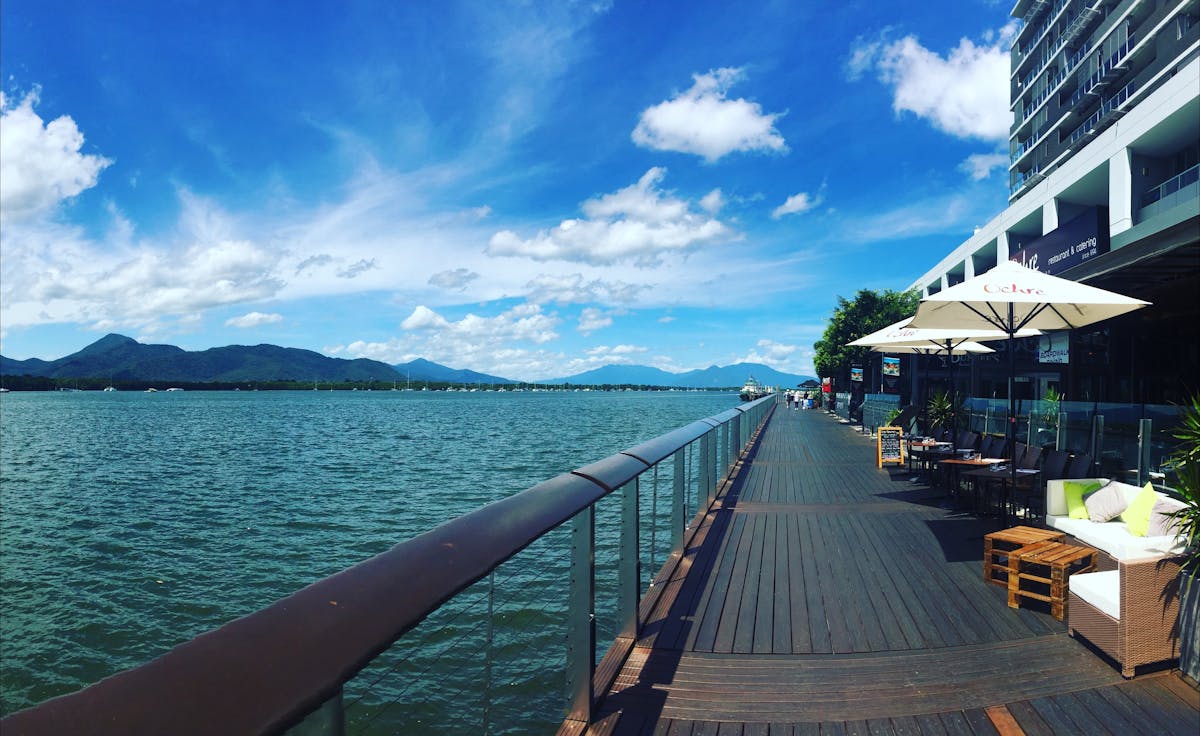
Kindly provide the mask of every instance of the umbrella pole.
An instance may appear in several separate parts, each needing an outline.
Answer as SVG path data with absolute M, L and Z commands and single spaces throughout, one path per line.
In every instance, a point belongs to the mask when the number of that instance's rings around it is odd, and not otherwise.
M 1009 412 L 1008 431 L 1008 439 L 1011 457 L 1010 464 L 1010 484 L 1005 488 L 1001 498 L 1003 506 L 1002 518 L 1005 528 L 1009 526 L 1008 506 L 1010 492 L 1015 491 L 1017 475 L 1016 436 L 1017 417 L 1016 412 L 1015 387 L 1015 326 L 1014 305 L 1010 302 L 1007 307 L 1008 357 L 1009 366 L 1008 389 Z

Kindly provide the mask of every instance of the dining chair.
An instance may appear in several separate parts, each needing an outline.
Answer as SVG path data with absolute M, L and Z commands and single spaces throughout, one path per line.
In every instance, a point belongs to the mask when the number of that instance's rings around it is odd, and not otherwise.
M 1093 463 L 1091 454 L 1079 454 L 1072 458 L 1068 464 L 1064 477 L 1070 479 L 1088 478 L 1092 476 L 1092 467 Z

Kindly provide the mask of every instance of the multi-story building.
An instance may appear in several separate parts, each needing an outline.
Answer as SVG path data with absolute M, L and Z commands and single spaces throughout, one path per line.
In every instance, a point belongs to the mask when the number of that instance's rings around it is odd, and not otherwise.
M 1012 45 L 1010 86 L 1013 121 L 1010 133 L 1009 206 L 909 287 L 930 294 L 984 272 L 1005 259 L 1018 260 L 1038 270 L 1151 301 L 1150 308 L 1069 333 L 1027 340 L 1018 355 L 1023 381 L 1016 386 L 1017 398 L 1038 398 L 1051 386 L 1076 401 L 1167 403 L 1181 401 L 1200 386 L 1200 0 L 1018 0 L 1011 13 L 1024 22 Z M 1004 361 L 998 359 L 991 370 L 986 360 L 970 373 L 975 396 L 1006 396 Z

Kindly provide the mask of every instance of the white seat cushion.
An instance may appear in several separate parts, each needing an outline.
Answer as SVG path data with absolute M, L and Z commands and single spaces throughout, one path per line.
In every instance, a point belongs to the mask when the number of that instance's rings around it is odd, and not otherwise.
M 1114 619 L 1120 620 L 1120 570 L 1076 574 L 1069 576 L 1068 587 L 1071 592 L 1092 606 Z
M 1130 533 L 1125 522 L 1117 520 L 1100 523 L 1060 516 L 1047 515 L 1046 520 L 1047 526 L 1068 533 L 1083 543 L 1101 550 L 1118 561 L 1142 559 L 1159 556 L 1178 550 L 1180 546 L 1176 539 L 1170 536 L 1138 537 Z

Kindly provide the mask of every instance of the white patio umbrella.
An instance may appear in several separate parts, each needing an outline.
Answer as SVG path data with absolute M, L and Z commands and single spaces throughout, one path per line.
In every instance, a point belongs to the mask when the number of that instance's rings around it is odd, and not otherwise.
M 1015 353 L 1012 342 L 1022 329 L 1052 330 L 1068 330 L 1102 321 L 1147 306 L 1148 302 L 1029 269 L 1013 261 L 1008 261 L 983 274 L 922 299 L 910 326 L 931 329 L 997 329 L 1008 336 L 1009 372 L 1008 389 L 1009 405 L 1007 434 L 1010 447 L 1015 448 L 1016 408 L 1013 386 L 1015 378 Z M 1016 457 L 1011 464 L 1013 488 L 1016 480 Z M 1004 511 L 1007 517 L 1007 498 Z
M 995 352 L 989 348 L 984 348 L 977 341 L 1003 339 L 1007 337 L 1007 333 L 994 327 L 964 329 L 958 328 L 934 329 L 912 326 L 914 317 L 908 317 L 847 344 L 851 346 L 868 346 L 879 352 L 907 352 L 899 349 L 904 347 L 929 348 L 929 352 L 914 350 L 926 354 L 953 354 Z M 1018 332 L 1019 337 L 1036 336 L 1041 334 L 1039 330 L 1024 329 Z M 956 353 L 959 347 L 964 345 L 979 346 L 982 350 L 968 348 Z M 953 392 L 953 372 L 950 379 Z M 952 397 L 952 407 L 957 402 Z M 952 442 L 957 441 L 952 432 Z
M 947 338 L 944 348 L 931 341 L 921 344 L 883 344 L 871 346 L 871 351 L 876 352 L 898 354 L 945 355 L 948 359 L 952 355 L 979 354 L 992 353 L 996 351 L 980 343 L 966 340 L 955 343 Z M 928 382 L 928 371 L 922 383 L 925 388 L 925 399 L 922 408 L 923 420 L 927 426 Z M 953 392 L 954 382 L 954 362 L 950 361 L 950 382 Z M 956 403 L 952 398 L 952 412 L 955 411 Z M 952 426 L 956 423 L 952 413 Z M 952 448 L 956 439 L 952 436 Z

